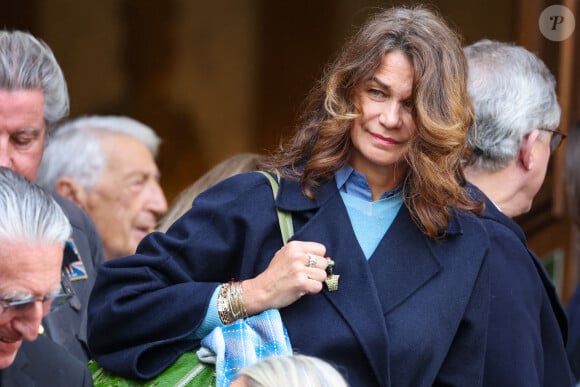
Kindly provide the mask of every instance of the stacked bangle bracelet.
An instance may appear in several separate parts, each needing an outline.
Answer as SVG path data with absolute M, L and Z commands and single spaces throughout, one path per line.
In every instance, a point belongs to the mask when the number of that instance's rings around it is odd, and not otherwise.
M 243 296 L 242 282 L 229 282 L 221 285 L 218 295 L 217 303 L 218 309 L 218 314 L 221 321 L 224 325 L 228 325 L 237 320 L 249 317 L 244 303 Z

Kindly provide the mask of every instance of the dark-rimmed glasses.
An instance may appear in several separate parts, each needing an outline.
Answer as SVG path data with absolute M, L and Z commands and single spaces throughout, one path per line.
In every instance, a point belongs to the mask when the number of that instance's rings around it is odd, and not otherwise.
M 565 138 L 568 135 L 558 130 L 555 130 L 542 128 L 541 130 L 549 132 L 553 133 L 552 134 L 550 141 L 550 148 L 551 152 L 554 152 L 560 145 Z
M 7 310 L 12 309 L 16 311 L 22 311 L 31 307 L 34 303 L 39 302 L 42 304 L 45 314 L 54 311 L 67 302 L 74 294 L 67 273 L 62 273 L 60 287 L 58 288 L 52 293 L 40 298 L 31 295 L 20 299 L 11 301 L 0 299 L 0 318 L 4 315 Z

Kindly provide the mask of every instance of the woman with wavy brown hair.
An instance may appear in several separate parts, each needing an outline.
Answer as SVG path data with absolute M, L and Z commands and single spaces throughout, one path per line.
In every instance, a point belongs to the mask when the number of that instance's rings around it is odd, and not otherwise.
M 279 192 L 274 200 L 268 179 L 256 172 L 236 175 L 199 194 L 191 209 L 174 223 L 165 234 L 154 233 L 144 239 L 134 256 L 105 264 L 100 271 L 91 302 L 88 332 L 91 351 L 104 369 L 145 380 L 159 374 L 181 354 L 198 346 L 202 338 L 213 330 L 272 309 L 278 310 L 294 351 L 333 363 L 352 386 L 382 386 L 481 385 L 489 305 L 487 257 L 491 247 L 477 215 L 482 206 L 464 194 L 460 161 L 466 157 L 466 137 L 474 116 L 466 88 L 466 64 L 459 38 L 434 11 L 422 7 L 388 9 L 375 14 L 350 40 L 307 99 L 295 135 L 261 166 L 280 176 Z M 283 245 L 276 210 L 291 214 L 294 233 L 289 243 Z
M 351 137 L 352 127 L 361 116 L 361 96 L 377 87 L 371 81 L 384 62 L 384 55 L 390 52 L 402 54 L 408 61 L 414 76 L 413 84 L 404 106 L 416 129 L 408 142 L 398 147 L 402 157 L 394 164 L 396 170 L 391 179 L 391 189 L 405 179 L 407 192 L 404 199 L 418 225 L 432 238 L 444 233 L 450 218 L 449 208 L 457 207 L 480 213 L 481 205 L 466 197 L 461 185 L 465 182 L 459 165 L 467 150 L 467 129 L 473 124 L 474 112 L 467 91 L 466 77 L 467 67 L 458 36 L 443 25 L 426 10 L 406 10 L 402 9 L 389 15 L 379 14 L 351 40 L 306 101 L 301 125 L 296 134 L 278 153 L 270 166 L 279 168 L 286 177 L 299 179 L 306 195 L 312 198 L 312 189 L 318 185 L 318 180 L 330 180 L 336 171 L 351 161 L 357 150 Z M 303 164 L 304 168 L 295 168 Z

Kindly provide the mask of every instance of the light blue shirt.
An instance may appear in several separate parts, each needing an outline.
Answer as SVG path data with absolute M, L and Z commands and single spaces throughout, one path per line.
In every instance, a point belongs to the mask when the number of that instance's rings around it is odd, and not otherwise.
M 357 240 L 367 260 L 371 257 L 383 237 L 389 228 L 403 203 L 402 192 L 401 186 L 393 190 L 384 192 L 379 200 L 373 201 L 370 187 L 364 175 L 356 171 L 350 166 L 346 166 L 336 172 L 335 177 L 336 183 L 348 213 Z

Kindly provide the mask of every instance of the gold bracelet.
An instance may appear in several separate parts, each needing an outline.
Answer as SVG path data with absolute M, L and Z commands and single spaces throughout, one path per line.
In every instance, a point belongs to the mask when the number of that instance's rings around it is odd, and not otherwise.
M 221 285 L 220 288 L 217 301 L 218 305 L 218 315 L 221 321 L 224 325 L 228 325 L 239 319 L 248 318 L 248 313 L 244 303 L 243 294 L 242 282 L 229 282 Z
M 229 288 L 231 287 L 231 283 L 225 283 L 220 286 L 220 289 L 218 295 L 217 303 L 218 311 L 218 315 L 221 321 L 224 325 L 228 325 L 235 320 L 231 311 L 229 300 Z
M 243 293 L 242 282 L 234 282 L 230 288 L 230 294 L 231 310 L 233 314 L 236 319 L 247 318 L 248 316 L 243 297 Z

